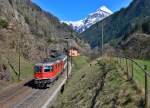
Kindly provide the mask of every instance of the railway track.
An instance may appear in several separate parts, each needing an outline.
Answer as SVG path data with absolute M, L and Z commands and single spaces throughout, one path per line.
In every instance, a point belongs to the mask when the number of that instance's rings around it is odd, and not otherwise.
M 27 96 L 22 100 L 18 103 L 15 104 L 11 107 L 9 108 L 41 108 L 43 105 L 51 95 L 52 93 L 53 95 L 53 93 L 57 87 L 63 79 L 64 78 L 62 78 L 57 81 L 53 83 L 55 84 L 51 84 L 47 89 L 35 89 L 31 94 Z
M 47 100 L 50 98 L 51 98 L 52 101 L 54 95 L 53 94 L 55 90 L 59 91 L 60 90 L 60 86 L 62 83 L 63 81 L 65 84 L 64 79 L 66 79 L 66 72 L 64 72 L 64 74 L 56 81 L 52 84 L 50 84 L 48 88 L 44 89 L 38 89 L 32 88 L 32 80 L 29 84 L 25 85 L 20 85 L 15 88 L 14 88 L 8 92 L 8 91 L 3 94 L 0 95 L 0 108 L 42 108 L 43 106 L 43 105 L 45 106 L 43 107 L 48 106 L 43 104 L 48 101 Z M 71 64 L 70 66 L 70 72 L 71 70 Z
M 20 100 L 25 97 L 32 92 L 32 88 L 30 88 L 26 86 L 23 85 L 25 84 L 20 84 L 22 85 L 19 85 L 16 87 L 10 89 L 6 91 L 1 94 L 0 95 L 0 104 L 1 108 L 10 108 L 11 105 L 12 107 L 12 105 Z
M 6 108 L 10 106 L 8 105 L 14 104 L 12 103 L 21 99 L 21 98 L 26 96 L 27 94 L 31 92 L 31 89 L 29 87 L 25 86 L 24 87 L 24 83 L 20 83 L 20 84 L 16 86 L 11 88 L 11 90 L 9 87 L 9 89 L 5 91 L 0 94 L 0 104 L 1 108 L 5 108 L 6 106 Z M 11 104 L 8 104 L 9 103 Z
M 42 94 L 46 92 L 47 91 L 38 90 L 34 90 L 36 91 L 32 92 L 32 94 L 31 94 L 24 99 L 18 104 L 17 102 L 17 104 L 12 106 L 12 108 L 31 108 L 35 107 L 36 108 L 35 105 L 36 99 L 37 101 L 41 96 Z M 39 105 L 36 104 L 38 107 Z M 32 104 L 31 102 L 32 100 Z

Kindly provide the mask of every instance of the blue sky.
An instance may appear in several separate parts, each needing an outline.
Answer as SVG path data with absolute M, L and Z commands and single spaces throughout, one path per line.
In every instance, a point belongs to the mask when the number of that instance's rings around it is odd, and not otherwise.
M 92 12 L 95 12 L 99 7 L 104 5 L 114 12 L 120 10 L 120 8 L 128 6 L 131 2 L 133 0 L 31 0 L 35 3 L 41 7 L 42 9 L 47 11 L 58 17 L 60 20 L 69 21 L 73 21 L 80 20 L 86 17 L 87 17 L 88 14 Z

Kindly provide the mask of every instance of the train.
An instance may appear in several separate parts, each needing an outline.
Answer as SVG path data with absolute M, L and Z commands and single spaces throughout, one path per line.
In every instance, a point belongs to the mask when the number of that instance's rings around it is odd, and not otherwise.
M 49 84 L 55 81 L 64 71 L 66 67 L 67 63 L 67 55 L 63 54 L 53 57 L 50 57 L 43 60 L 42 62 L 35 64 L 34 69 L 34 83 L 36 87 L 41 87 L 39 88 L 47 87 L 47 84 Z

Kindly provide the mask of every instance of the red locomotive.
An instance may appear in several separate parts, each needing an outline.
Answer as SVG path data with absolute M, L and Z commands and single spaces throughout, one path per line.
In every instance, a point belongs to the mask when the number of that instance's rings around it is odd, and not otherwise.
M 41 88 L 48 86 L 46 85 L 52 82 L 57 79 L 62 72 L 63 72 L 65 67 L 66 67 L 67 63 L 67 56 L 65 55 L 58 55 L 60 56 L 48 58 L 43 61 L 44 62 L 38 63 L 36 64 L 34 68 L 34 82 L 36 86 L 41 87 L 43 87 Z

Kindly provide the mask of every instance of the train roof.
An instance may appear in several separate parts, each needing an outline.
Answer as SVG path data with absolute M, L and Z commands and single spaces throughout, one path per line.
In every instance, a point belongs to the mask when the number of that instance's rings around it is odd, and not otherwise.
M 52 57 L 46 58 L 41 62 L 36 64 L 37 65 L 51 65 L 55 63 L 59 62 L 59 61 L 64 59 L 68 57 L 67 56 L 63 54 L 64 55 L 60 55 L 56 57 Z

